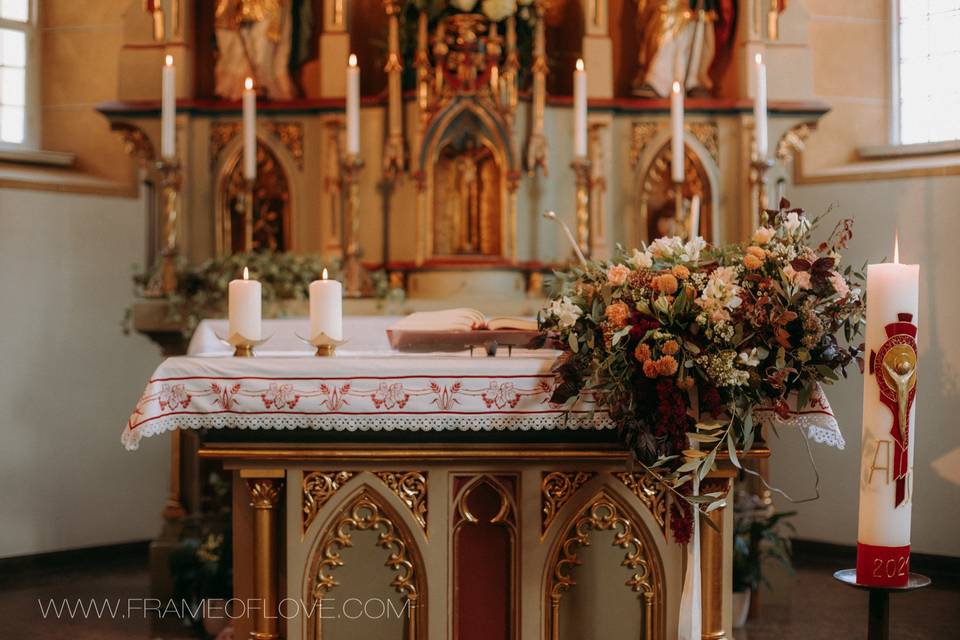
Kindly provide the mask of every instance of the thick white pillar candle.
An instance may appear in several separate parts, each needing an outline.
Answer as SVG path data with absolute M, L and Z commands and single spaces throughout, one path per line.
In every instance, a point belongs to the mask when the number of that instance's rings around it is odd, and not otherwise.
M 357 55 L 350 53 L 346 74 L 346 111 L 347 133 L 347 154 L 352 155 L 358 155 L 360 151 L 359 113 L 360 91 L 360 71 L 357 65 Z
M 908 581 L 914 450 L 915 446 L 916 336 L 919 266 L 899 264 L 896 248 L 895 263 L 868 265 L 867 276 L 865 354 L 868 364 L 864 373 L 863 426 L 861 457 L 857 570 L 857 583 L 879 586 L 904 586 Z M 913 362 L 913 372 L 903 376 L 907 402 L 903 407 L 907 425 L 906 450 L 904 452 L 896 382 L 888 367 L 896 374 L 899 362 Z
M 253 79 L 248 77 L 245 81 L 245 86 L 242 97 L 243 127 L 243 174 L 246 179 L 253 180 L 256 176 L 256 94 L 253 87 Z
M 172 56 L 167 54 L 162 71 L 161 127 L 161 157 L 165 160 L 172 160 L 176 154 L 175 129 L 176 106 L 175 97 L 176 92 L 175 81 L 175 69 Z
M 757 155 L 762 159 L 766 159 L 768 152 L 768 125 L 767 102 L 766 69 L 760 54 L 756 54 L 754 67 L 756 95 L 754 102 L 754 117 Z
M 587 76 L 582 59 L 577 59 L 573 77 L 574 136 L 574 155 L 578 158 L 586 158 L 588 153 L 587 144 Z
M 672 157 L 671 176 L 673 183 L 682 183 L 684 179 L 684 96 L 680 82 L 674 81 L 671 94 L 671 151 Z
M 242 279 L 235 279 L 230 282 L 228 288 L 228 308 L 229 336 L 232 337 L 237 335 L 248 340 L 261 340 L 261 285 L 258 281 L 249 279 L 248 270 L 245 266 Z
M 338 341 L 343 339 L 342 318 L 342 287 L 340 282 L 328 279 L 326 269 L 323 270 L 323 280 L 314 280 L 309 287 L 310 327 L 310 338 L 314 339 L 322 333 L 328 337 Z

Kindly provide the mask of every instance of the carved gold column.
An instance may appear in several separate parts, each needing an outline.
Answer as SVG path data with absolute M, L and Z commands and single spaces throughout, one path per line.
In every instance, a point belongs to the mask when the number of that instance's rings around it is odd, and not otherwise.
M 517 74 L 519 67 L 519 59 L 517 50 L 516 29 L 516 18 L 512 16 L 507 19 L 506 33 L 505 54 L 503 69 L 504 93 L 501 102 L 506 108 L 508 113 L 513 114 L 518 102 L 517 91 Z
M 577 245 L 582 253 L 589 257 L 591 246 L 591 236 L 590 203 L 589 199 L 590 187 L 591 161 L 587 158 L 575 158 L 571 163 L 571 167 L 574 171 L 576 183 L 575 190 L 575 203 L 576 237 Z
M 253 563 L 254 585 L 253 596 L 260 608 L 254 620 L 254 630 L 250 635 L 251 640 L 274 640 L 280 637 L 277 623 L 278 615 L 277 605 L 278 597 L 277 518 L 278 506 L 282 493 L 284 475 L 282 470 L 245 470 L 240 470 L 240 477 L 246 480 L 251 496 L 251 505 L 254 510 L 254 559 Z
M 549 69 L 545 49 L 545 33 L 544 26 L 545 0 L 535 0 L 533 7 L 536 18 L 534 28 L 533 44 L 531 126 L 526 155 L 526 168 L 529 175 L 534 175 L 538 169 L 542 170 L 544 175 L 548 174 L 546 139 L 543 132 L 544 124 L 546 85 L 546 77 Z
M 729 506 L 723 508 L 719 508 L 702 517 L 709 518 L 716 528 L 700 525 L 701 563 L 701 605 L 702 615 L 701 630 L 703 640 L 725 640 L 729 637 L 725 633 L 723 615 L 725 603 L 724 598 L 725 545 L 724 540 L 725 521 L 724 516 L 726 509 L 733 507 Z M 720 472 L 724 474 L 718 477 L 712 475 L 704 480 L 701 486 L 701 493 L 719 492 L 725 495 L 729 493 L 731 479 L 730 472 Z
M 403 172 L 406 168 L 405 159 L 402 120 L 402 89 L 401 82 L 402 64 L 400 55 L 398 18 L 401 6 L 400 0 L 384 0 L 384 5 L 388 18 L 388 53 L 384 70 L 388 79 L 388 128 L 383 160 L 384 174 L 390 179 Z
M 176 265 L 176 257 L 178 253 L 177 238 L 179 224 L 180 194 L 182 182 L 179 164 L 176 160 L 160 160 L 157 164 L 157 169 L 160 175 L 160 196 L 164 220 L 163 247 L 161 251 L 162 264 L 160 288 L 164 295 L 168 295 L 174 292 L 177 286 Z
M 344 210 L 344 248 L 345 252 L 344 269 L 344 279 L 345 295 L 349 297 L 360 297 L 363 292 L 364 271 L 360 259 L 362 253 L 359 238 L 359 174 L 364 165 L 363 160 L 356 155 L 348 155 L 341 164 L 341 178 L 343 182 L 343 191 L 345 195 Z
M 592 121 L 588 125 L 588 147 L 591 169 L 589 175 L 589 206 L 591 227 L 589 233 L 590 254 L 595 257 L 604 257 L 607 251 L 604 199 L 606 188 L 606 181 L 603 174 L 604 166 L 604 147 L 601 133 L 608 126 L 605 122 Z
M 768 158 L 760 156 L 756 148 L 756 134 L 753 125 L 750 129 L 751 149 L 751 158 L 749 174 L 749 183 L 751 196 L 753 228 L 757 227 L 759 211 L 769 207 L 766 174 L 774 165 L 774 161 Z

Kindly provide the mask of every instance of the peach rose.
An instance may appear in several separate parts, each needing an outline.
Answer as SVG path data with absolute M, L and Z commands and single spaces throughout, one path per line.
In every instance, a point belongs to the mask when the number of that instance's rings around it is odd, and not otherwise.
M 618 286 L 623 285 L 630 273 L 630 269 L 624 265 L 613 265 L 607 271 L 607 278 L 609 283 Z
M 690 276 L 690 271 L 686 266 L 682 265 L 675 265 L 671 271 L 674 276 L 680 280 L 684 280 Z
M 762 260 L 756 256 L 750 253 L 749 253 L 744 256 L 743 260 L 743 264 L 746 269 L 751 270 L 755 270 L 761 268 L 763 264 Z
M 766 258 L 767 253 L 764 249 L 758 246 L 753 245 L 746 248 L 746 253 L 753 255 L 762 260 Z
M 677 341 L 673 340 L 669 340 L 664 343 L 661 349 L 664 354 L 669 355 L 674 355 L 679 352 L 679 345 Z
M 629 314 L 629 307 L 624 303 L 619 301 L 613 303 L 607 307 L 605 313 L 606 317 L 611 324 L 617 328 L 621 328 L 626 325 Z

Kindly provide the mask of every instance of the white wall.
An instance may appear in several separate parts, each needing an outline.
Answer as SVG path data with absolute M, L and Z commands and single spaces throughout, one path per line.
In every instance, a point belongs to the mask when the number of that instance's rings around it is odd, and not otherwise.
M 855 236 L 846 257 L 854 265 L 892 258 L 894 229 L 900 229 L 901 261 L 920 264 L 921 281 L 919 329 L 920 365 L 918 385 L 912 549 L 917 552 L 960 556 L 960 510 L 956 509 L 960 495 L 960 212 L 960 177 L 934 177 L 839 183 L 796 187 L 787 195 L 793 204 L 813 213 L 837 205 L 835 218 L 855 217 Z M 848 445 L 842 452 L 815 445 L 814 451 L 822 480 L 822 499 L 797 506 L 780 501 L 781 508 L 800 510 L 795 522 L 799 537 L 849 545 L 855 544 L 857 532 L 860 444 L 862 410 L 862 376 L 855 370 L 851 378 L 827 389 Z M 782 443 L 773 442 L 772 479 L 796 498 L 811 494 L 814 479 L 805 452 L 796 438 L 782 434 Z
M 0 507 L 0 557 L 151 538 L 158 534 L 166 484 L 168 448 L 164 438 L 145 442 L 140 451 L 127 453 L 120 444 L 120 433 L 151 371 L 160 360 L 159 352 L 142 336 L 123 336 L 119 322 L 132 299 L 131 266 L 144 260 L 144 208 L 139 200 L 0 189 L 0 485 L 4 489 Z

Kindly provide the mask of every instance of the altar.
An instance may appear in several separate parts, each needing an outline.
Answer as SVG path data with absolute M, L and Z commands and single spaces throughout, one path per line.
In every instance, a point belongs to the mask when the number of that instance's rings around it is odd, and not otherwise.
M 346 317 L 346 342 L 334 357 L 316 358 L 297 336 L 307 332 L 306 319 L 265 321 L 264 334 L 271 337 L 255 358 L 237 358 L 216 338 L 227 330 L 225 321 L 206 321 L 197 329 L 188 356 L 169 358 L 156 370 L 123 433 L 124 445 L 136 449 L 147 436 L 199 429 L 199 456 L 222 463 L 233 479 L 233 594 L 248 610 L 234 621 L 237 637 L 336 638 L 352 636 L 415 639 L 620 637 L 675 638 L 687 546 L 675 543 L 670 524 L 678 506 L 669 490 L 633 467 L 605 413 L 583 403 L 568 411 L 552 404 L 554 350 L 500 352 L 494 357 L 464 354 L 402 354 L 389 350 L 384 332 L 392 319 Z M 703 638 L 731 637 L 731 509 L 715 509 L 701 535 Z M 728 492 L 734 469 L 723 465 L 703 482 L 703 491 Z M 761 448 L 746 455 L 767 455 Z

